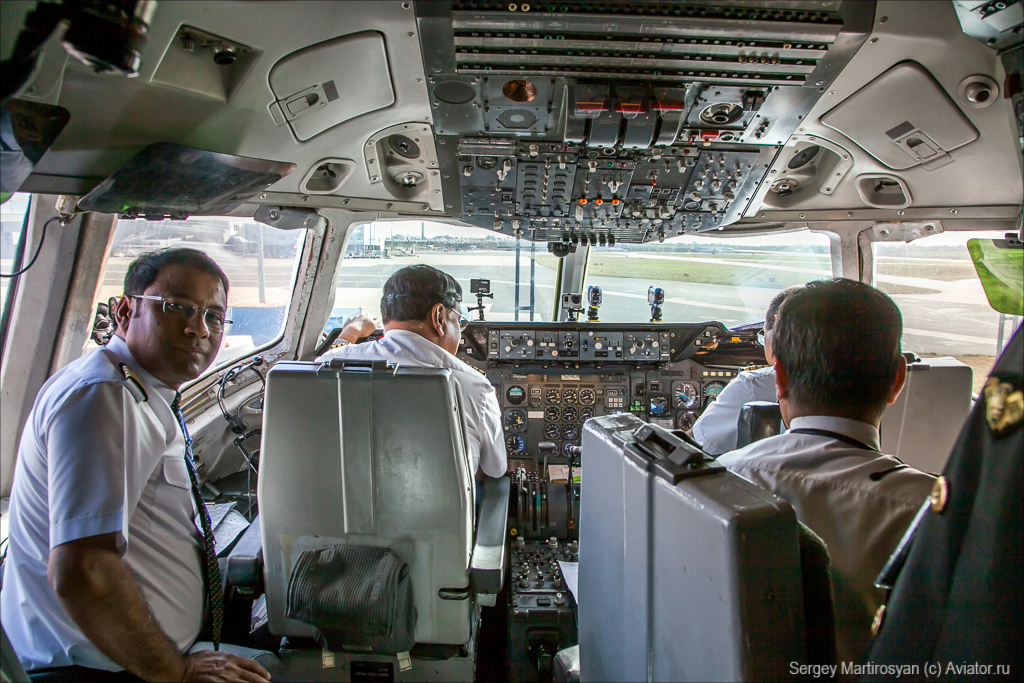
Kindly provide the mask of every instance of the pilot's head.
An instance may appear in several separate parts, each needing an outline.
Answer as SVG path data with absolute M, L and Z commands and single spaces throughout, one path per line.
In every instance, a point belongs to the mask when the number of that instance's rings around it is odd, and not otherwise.
M 895 400 L 906 379 L 906 362 L 901 353 L 902 319 L 898 307 L 887 295 L 868 285 L 847 278 L 810 283 L 787 297 L 780 307 L 772 347 L 776 360 L 777 385 L 783 416 L 787 424 L 796 416 L 825 415 L 857 419 L 877 425 L 886 406 Z
M 413 265 L 395 272 L 385 284 L 381 301 L 382 318 L 385 330 L 403 329 L 417 333 L 453 354 L 457 351 L 465 319 L 460 312 L 462 289 L 458 282 L 451 276 L 435 268 L 425 265 Z
M 129 265 L 124 284 L 124 296 L 120 298 L 114 312 L 117 325 L 116 334 L 125 340 L 134 359 L 155 378 L 175 389 L 200 375 L 213 361 L 220 347 L 225 327 L 228 281 L 222 269 L 206 253 L 188 248 L 170 248 L 144 254 Z
M 769 365 L 775 365 L 775 359 L 772 350 L 772 341 L 776 324 L 778 311 L 782 303 L 792 294 L 802 288 L 802 285 L 794 285 L 776 294 L 770 302 L 766 310 L 763 330 L 764 348 L 765 359 Z

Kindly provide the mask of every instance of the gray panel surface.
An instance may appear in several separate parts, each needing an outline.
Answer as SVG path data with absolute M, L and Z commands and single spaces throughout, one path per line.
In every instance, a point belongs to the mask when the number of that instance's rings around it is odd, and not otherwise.
M 395 98 L 383 36 L 377 31 L 363 31 L 309 46 L 283 57 L 269 71 L 269 82 L 280 107 L 279 112 L 288 122 L 298 140 L 305 141 L 332 127 L 361 115 L 394 104 Z
M 927 143 L 937 143 L 939 150 L 933 150 L 932 154 L 951 151 L 976 140 L 980 135 L 977 130 L 926 69 L 916 62 L 907 61 L 896 65 L 869 83 L 841 104 L 822 116 L 821 123 L 844 134 L 884 164 L 895 169 L 904 169 L 933 160 L 914 158 L 898 140 L 912 131 L 920 131 Z
M 285 593 L 292 565 L 302 551 L 345 543 L 388 547 L 409 564 L 418 619 L 415 635 L 416 642 L 462 644 L 470 640 L 472 600 L 440 600 L 439 588 L 468 588 L 473 528 L 472 476 L 464 446 L 456 386 L 448 370 L 417 368 L 372 372 L 353 372 L 323 367 L 321 363 L 281 362 L 268 375 L 259 485 L 260 517 L 264 551 L 268 613 L 271 632 L 278 635 L 315 635 L 312 627 L 284 617 Z

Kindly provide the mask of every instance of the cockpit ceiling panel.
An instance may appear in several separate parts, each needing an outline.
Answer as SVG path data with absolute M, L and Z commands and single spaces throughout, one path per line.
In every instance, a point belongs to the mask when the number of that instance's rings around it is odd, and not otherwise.
M 874 2 L 747 2 L 713 3 L 654 1 L 501 3 L 490 0 L 457 0 L 416 5 L 436 134 L 451 141 L 441 153 L 442 168 L 450 169 L 444 191 L 446 206 L 468 223 L 539 241 L 560 242 L 567 245 L 643 242 L 680 234 L 721 228 L 739 219 L 778 150 L 867 37 L 874 12 Z
M 614 80 L 640 80 L 659 83 L 706 82 L 752 85 L 802 85 L 830 80 L 836 73 L 837 61 L 844 61 L 841 34 L 868 28 L 874 3 L 806 2 L 776 2 L 713 4 L 687 2 L 643 1 L 590 3 L 574 2 L 521 4 L 480 0 L 456 0 L 445 17 L 432 2 L 421 14 L 421 21 L 429 21 L 435 30 L 423 32 L 427 72 L 471 75 L 502 74 L 541 75 Z

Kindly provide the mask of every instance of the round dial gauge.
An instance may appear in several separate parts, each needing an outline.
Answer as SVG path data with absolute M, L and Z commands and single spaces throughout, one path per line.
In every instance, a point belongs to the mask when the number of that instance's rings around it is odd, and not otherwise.
M 512 434 L 506 438 L 506 445 L 507 449 L 510 454 L 517 454 L 523 452 L 526 447 L 526 442 L 522 435 L 518 434 Z
M 693 383 L 687 382 L 678 382 L 673 389 L 673 405 L 677 408 L 691 408 L 697 403 L 698 397 L 698 389 Z
M 573 424 L 567 424 L 563 426 L 563 437 L 570 440 L 575 439 L 579 436 L 579 429 L 577 425 Z
M 560 403 L 561 395 L 559 389 L 548 389 L 545 395 L 545 399 L 548 404 L 556 404 Z
M 526 424 L 526 415 L 522 410 L 516 409 L 512 409 L 507 412 L 504 417 L 504 427 L 506 431 L 515 432 L 523 430 Z
M 705 407 L 714 401 L 725 387 L 727 385 L 723 382 L 716 381 L 708 383 L 704 387 L 704 395 L 705 399 L 704 403 Z
M 696 413 L 691 411 L 687 411 L 679 414 L 678 417 L 678 429 L 685 431 L 689 431 L 694 425 L 698 417 Z
M 560 428 L 558 424 L 554 423 L 547 423 L 544 427 L 544 437 L 549 440 L 558 439 L 560 435 Z
M 579 416 L 580 420 L 584 422 L 594 417 L 595 413 L 594 408 L 589 406 L 585 406 L 580 409 Z
M 571 406 L 568 406 L 563 409 L 562 413 L 562 417 L 563 421 L 570 422 L 576 421 L 578 417 L 578 413 L 577 409 Z
M 561 414 L 559 407 L 550 406 L 545 409 L 545 420 L 549 422 L 555 422 L 560 420 Z
M 526 393 L 523 387 L 517 385 L 513 385 L 506 390 L 506 398 L 509 403 L 513 405 L 520 405 L 526 400 Z
M 573 457 L 572 449 L 579 445 L 571 442 L 565 442 L 563 445 L 563 455 L 566 457 Z
M 584 405 L 593 405 L 596 400 L 596 395 L 594 389 L 583 389 L 579 391 L 579 402 Z
M 564 403 L 568 404 L 572 404 L 577 403 L 578 399 L 578 394 L 577 390 L 573 389 L 566 389 L 562 391 L 562 399 Z

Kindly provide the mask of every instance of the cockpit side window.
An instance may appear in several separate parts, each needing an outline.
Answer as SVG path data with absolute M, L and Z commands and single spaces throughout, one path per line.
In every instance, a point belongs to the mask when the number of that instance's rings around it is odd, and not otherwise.
M 101 311 L 110 298 L 122 295 L 124 278 L 129 263 L 144 253 L 167 247 L 189 247 L 205 252 L 226 272 L 230 285 L 227 318 L 233 321 L 224 334 L 222 345 L 211 370 L 273 344 L 284 335 L 288 308 L 296 282 L 306 230 L 280 230 L 245 218 L 225 217 L 194 217 L 183 221 L 118 220 L 104 275 L 98 286 L 97 299 Z M 86 345 L 94 349 L 97 339 L 95 335 Z
M 1015 327 L 1012 319 L 993 310 L 989 304 L 967 248 L 967 240 L 977 238 L 1002 239 L 1005 231 L 970 231 L 966 232 L 947 232 L 907 242 L 876 242 L 872 243 L 873 285 L 892 297 L 902 311 L 904 330 L 901 347 L 922 357 L 952 356 L 973 368 L 974 392 L 978 393 L 1000 352 L 999 342 L 1008 343 Z
M 23 250 L 30 245 L 20 245 L 25 233 L 23 229 L 25 216 L 28 212 L 30 195 L 23 193 L 15 193 L 11 198 L 0 206 L 0 273 L 7 275 L 25 266 L 32 255 L 31 253 L 22 253 L 20 260 L 16 258 L 19 250 Z M 8 311 L 7 295 L 13 278 L 3 277 L 0 280 L 0 305 L 3 309 L 0 313 L 0 322 L 7 319 Z

